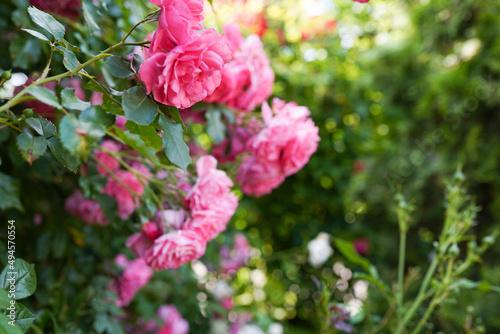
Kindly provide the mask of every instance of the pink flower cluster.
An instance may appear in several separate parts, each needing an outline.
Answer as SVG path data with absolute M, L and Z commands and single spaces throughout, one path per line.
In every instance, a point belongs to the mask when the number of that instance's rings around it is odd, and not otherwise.
M 159 318 L 164 321 L 165 325 L 158 330 L 156 334 L 187 334 L 189 331 L 189 324 L 182 316 L 178 311 L 174 305 L 163 305 L 158 309 L 157 313 Z
M 220 232 L 224 231 L 228 222 L 236 210 L 238 203 L 237 197 L 231 193 L 232 182 L 225 172 L 217 169 L 217 160 L 211 156 L 203 156 L 197 162 L 196 167 L 198 178 L 193 187 L 181 186 L 189 191 L 184 197 L 184 208 L 179 210 L 165 210 L 160 212 L 155 222 L 149 222 L 143 225 L 141 232 L 133 235 L 127 240 L 127 244 L 137 256 L 143 257 L 152 268 L 158 270 L 176 268 L 183 264 L 200 258 L 205 252 L 207 242 L 216 237 Z
M 107 177 L 107 181 L 106 185 L 101 192 L 117 200 L 118 214 L 124 220 L 128 219 L 138 206 L 139 202 L 139 196 L 144 195 L 144 185 L 132 171 L 120 169 L 120 163 L 110 154 L 104 151 L 97 150 L 95 154 L 98 161 L 97 168 L 98 173 Z M 78 189 L 74 194 L 69 197 L 66 201 L 65 207 L 68 212 L 78 217 L 88 224 L 107 225 L 108 223 L 97 201 L 86 199 Z M 100 145 L 106 150 L 112 152 L 119 152 L 122 148 L 119 144 L 110 140 L 106 140 Z M 133 162 L 131 165 L 137 173 L 147 176 L 151 175 L 149 169 L 141 163 Z
M 139 71 L 141 80 L 145 83 L 148 93 L 152 92 L 155 100 L 161 103 L 181 108 L 187 108 L 207 97 L 220 85 L 224 64 L 231 60 L 231 52 L 221 36 L 213 29 L 207 29 L 200 32 L 202 19 L 203 0 L 150 0 L 154 4 L 160 6 L 161 12 L 157 29 L 152 38 L 149 51 L 142 53 L 146 58 Z
M 153 275 L 153 271 L 145 262 L 142 258 L 136 259 L 132 261 L 128 261 L 126 257 L 122 254 L 119 254 L 115 259 L 116 264 L 123 269 L 122 275 L 113 282 L 110 287 L 110 290 L 118 294 L 119 298 L 116 302 L 116 305 L 121 307 L 129 305 L 133 298 L 140 289 L 147 284 Z
M 264 102 L 272 93 L 274 81 L 274 72 L 270 66 L 270 62 L 263 49 L 262 43 L 260 39 L 257 35 L 250 35 L 244 40 L 239 29 L 236 25 L 226 25 L 224 28 L 225 34 L 224 38 L 233 52 L 233 60 L 226 65 L 222 72 L 222 82 L 212 95 L 208 96 L 204 101 L 210 103 L 227 103 L 229 107 L 245 111 L 251 111 Z
M 262 107 L 262 113 L 265 126 L 259 133 L 251 138 L 247 144 L 247 149 L 253 155 L 245 157 L 238 170 L 237 180 L 241 182 L 242 191 L 246 194 L 257 196 L 269 193 L 273 189 L 277 187 L 284 181 L 285 177 L 293 174 L 300 170 L 309 160 L 311 156 L 316 150 L 319 142 L 318 129 L 309 117 L 310 112 L 307 107 L 299 106 L 293 102 L 288 103 L 275 97 L 272 102 L 272 110 L 266 102 Z

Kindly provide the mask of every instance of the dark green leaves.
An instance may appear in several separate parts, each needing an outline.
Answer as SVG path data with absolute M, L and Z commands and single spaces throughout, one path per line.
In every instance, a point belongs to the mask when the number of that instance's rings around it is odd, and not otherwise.
M 15 295 L 13 299 L 17 300 L 25 298 L 30 296 L 34 293 L 36 289 L 37 283 L 36 275 L 34 269 L 34 265 L 27 262 L 22 259 L 17 258 L 13 266 L 9 264 L 5 267 L 0 275 L 0 288 L 5 290 L 9 290 L 12 281 L 14 282 L 15 288 Z M 9 272 L 14 272 L 17 274 L 9 274 Z
M 63 145 L 71 154 L 85 156 L 89 150 L 91 145 L 97 143 L 100 138 L 105 134 L 105 126 L 92 121 L 77 119 L 75 115 L 69 114 L 63 118 L 59 125 L 60 137 Z
M 65 167 L 74 173 L 76 173 L 80 164 L 80 160 L 76 157 L 72 155 L 67 149 L 65 149 L 58 138 L 52 137 L 47 142 L 48 146 L 53 155 L 59 163 L 60 163 Z
M 150 147 L 157 151 L 160 151 L 162 147 L 162 138 L 158 135 L 157 131 L 153 126 L 149 125 L 145 126 L 137 125 L 135 122 L 127 121 L 125 125 L 126 129 L 135 134 L 139 135 L 142 140 Z
M 68 71 L 72 71 L 80 65 L 78 61 L 78 60 L 73 52 L 61 46 L 58 46 L 54 49 L 56 50 L 63 55 L 63 64 Z
M 98 17 L 99 17 L 98 13 L 97 8 L 92 2 L 92 0 L 83 0 L 82 3 L 82 7 L 85 20 L 85 21 L 89 26 L 92 32 L 93 31 L 98 31 L 101 29 L 100 28 L 97 22 L 98 22 Z
M 144 62 L 144 60 L 141 56 L 137 54 L 133 54 L 132 62 L 132 66 L 134 70 L 138 73 L 140 69 L 140 65 Z
M 352 243 L 339 238 L 333 238 L 333 242 L 339 251 L 348 261 L 361 267 L 369 274 L 376 278 L 378 277 L 378 273 L 375 267 L 371 264 L 369 260 L 360 256 L 355 250 Z
M 181 124 L 175 123 L 166 116 L 162 114 L 159 119 L 158 123 L 163 130 L 163 135 L 162 137 L 165 148 L 165 153 L 168 159 L 174 164 L 185 170 L 188 165 L 191 161 L 189 154 L 189 149 L 183 138 L 183 130 Z
M 75 93 L 75 89 L 69 88 L 64 88 L 61 93 L 61 97 L 62 103 L 63 106 L 68 109 L 79 110 L 84 110 L 90 107 L 92 105 L 88 102 L 86 102 L 81 100 L 77 97 Z
M 41 27 L 53 35 L 56 40 L 59 40 L 63 38 L 65 33 L 65 27 L 51 16 L 51 15 L 44 12 L 32 6 L 27 9 L 29 14 L 34 23 Z
M 13 326 L 8 324 L 11 320 L 5 315 L 1 313 L 0 314 L 0 333 L 4 334 L 23 334 L 19 326 Z
M 48 88 L 37 86 L 33 86 L 29 88 L 28 93 L 40 101 L 44 103 L 53 107 L 61 109 L 62 107 L 59 103 L 59 102 L 54 92 L 48 89 Z
M 8 294 L 6 290 L 0 289 L 0 309 L 4 309 L 8 307 L 10 304 L 10 300 L 11 300 L 8 296 Z
M 139 86 L 135 86 L 125 91 L 122 98 L 122 104 L 127 120 L 130 120 L 140 125 L 149 125 L 156 117 L 158 113 L 158 105 L 148 96 L 143 88 Z
M 47 146 L 47 142 L 45 138 L 41 137 L 34 137 L 28 133 L 21 133 L 17 138 L 17 146 L 22 156 L 27 162 L 31 164 L 38 158 L 43 155 L 46 150 Z
M 19 303 L 16 303 L 15 317 L 15 321 L 16 327 L 18 327 L 25 333 L 27 332 L 29 328 L 32 323 L 37 317 L 23 305 Z
M 40 135 L 46 138 L 47 138 L 54 135 L 57 131 L 57 130 L 54 124 L 48 120 L 38 115 L 35 117 L 28 118 L 24 121 L 29 125 Z
M 225 139 L 225 135 L 226 127 L 221 118 L 222 114 L 219 109 L 209 108 L 205 116 L 207 120 L 207 132 L 217 145 L 219 143 Z
M 123 59 L 122 57 L 118 56 L 110 56 L 105 62 L 105 63 L 108 68 L 113 75 L 119 78 L 128 78 L 134 74 L 134 73 L 131 68 L 130 63 L 130 62 Z
M 15 208 L 22 211 L 22 206 L 19 199 L 20 189 L 20 185 L 18 180 L 10 176 L 0 172 L 0 209 L 5 210 L 9 208 Z

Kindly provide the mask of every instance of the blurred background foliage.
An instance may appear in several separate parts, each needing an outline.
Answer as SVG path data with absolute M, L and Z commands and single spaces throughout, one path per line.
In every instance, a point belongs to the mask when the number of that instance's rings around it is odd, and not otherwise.
M 367 5 L 345 0 L 251 0 L 243 1 L 213 0 L 214 14 L 206 3 L 207 25 L 234 21 L 242 26 L 245 33 L 259 33 L 276 74 L 274 96 L 308 106 L 320 131 L 321 141 L 317 152 L 306 167 L 269 195 L 257 199 L 244 197 L 226 233 L 209 246 L 206 258 L 210 259 L 234 232 L 244 231 L 261 255 L 253 258 L 249 267 L 241 268 L 232 284 L 236 291 L 235 304 L 242 309 L 248 309 L 264 324 L 272 319 L 284 322 L 287 333 L 310 333 L 319 326 L 315 312 L 315 301 L 322 297 L 310 275 L 327 281 L 338 277 L 333 265 L 343 260 L 337 253 L 319 270 L 307 265 L 307 243 L 322 231 L 344 239 L 368 241 L 367 257 L 376 264 L 386 282 L 396 281 L 398 232 L 393 199 L 398 187 L 415 202 L 417 209 L 408 238 L 408 267 L 425 267 L 443 219 L 443 180 L 451 176 L 460 162 L 481 208 L 475 229 L 479 237 L 499 228 L 500 208 L 500 112 L 500 29 L 500 3 L 496 1 L 446 0 L 372 0 Z M 110 261 L 121 249 L 133 226 L 83 227 L 63 212 L 64 202 L 78 183 L 78 179 L 54 168 L 50 159 L 39 159 L 30 167 L 19 158 L 13 141 L 1 133 L 2 172 L 22 178 L 22 202 L 31 204 L 23 214 L 13 210 L 7 212 L 8 218 L 18 220 L 19 253 L 29 262 L 40 268 L 38 292 L 31 298 L 33 310 L 44 308 L 38 326 L 55 330 L 59 325 L 69 332 L 113 323 L 115 308 L 97 303 L 110 280 L 101 275 L 109 271 Z M 18 29 L 30 25 L 25 13 L 27 0 L 11 0 L 0 3 L 0 68 L 26 72 L 43 69 L 49 50 Z M 460 332 L 469 318 L 474 325 L 483 325 L 488 333 L 500 330 L 500 299 L 491 293 L 472 291 L 460 293 L 452 303 L 442 305 L 434 322 L 434 332 Z M 162 300 L 176 287 L 180 287 L 169 301 L 177 305 L 181 313 L 203 332 L 208 330 L 208 321 L 197 306 L 205 297 L 191 293 L 197 289 L 196 279 L 175 271 L 159 274 L 133 302 L 145 317 L 154 313 L 148 306 L 152 299 Z M 74 30 L 69 40 L 87 54 L 104 49 L 106 41 L 120 40 L 120 30 L 127 30 L 153 8 L 143 1 L 104 0 L 107 10 L 100 23 L 102 33 L 99 38 L 86 36 L 79 22 L 60 19 Z M 497 243 L 485 256 L 485 262 L 470 269 L 469 276 L 500 285 L 500 247 Z M 382 315 L 387 305 L 376 293 L 368 296 L 372 313 Z M 261 291 L 253 283 L 260 272 L 265 273 L 266 284 Z M 141 28 L 134 36 L 139 40 L 154 28 L 150 25 Z M 32 226 L 36 213 L 44 217 L 42 225 Z M 334 295 L 341 302 L 349 293 L 349 288 Z

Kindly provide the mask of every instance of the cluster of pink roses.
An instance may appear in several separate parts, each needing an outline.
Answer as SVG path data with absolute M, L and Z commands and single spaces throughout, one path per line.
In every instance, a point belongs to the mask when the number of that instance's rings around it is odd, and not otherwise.
M 196 163 L 198 178 L 195 184 L 190 189 L 184 185 L 180 187 L 187 189 L 188 193 L 184 197 L 184 209 L 162 211 L 155 222 L 149 222 L 143 225 L 141 232 L 133 235 L 127 240 L 127 244 L 137 256 L 144 258 L 148 265 L 157 270 L 176 268 L 185 263 L 198 259 L 204 254 L 207 242 L 217 236 L 220 232 L 224 231 L 228 222 L 236 210 L 238 203 L 237 197 L 231 193 L 232 182 L 225 172 L 217 169 L 217 160 L 211 156 L 203 156 Z
M 224 64 L 231 60 L 231 52 L 221 36 L 213 29 L 207 29 L 200 32 L 204 0 L 150 0 L 154 4 L 160 6 L 161 12 L 157 29 L 152 38 L 149 50 L 143 53 L 145 57 L 145 62 L 141 64 L 139 74 L 147 89 L 149 95 L 152 91 L 155 101 L 180 108 L 187 108 L 207 97 L 220 85 Z
M 233 60 L 224 66 L 222 73 L 222 82 L 212 95 L 208 96 L 204 101 L 210 103 L 224 103 L 232 108 L 249 112 L 254 110 L 258 106 L 264 102 L 272 93 L 274 81 L 274 72 L 270 66 L 270 62 L 264 51 L 262 42 L 257 35 L 251 35 L 244 39 L 238 26 L 230 24 L 224 26 L 224 30 L 225 34 L 224 38 L 233 53 Z
M 242 191 L 246 194 L 257 196 L 269 193 L 273 189 L 277 187 L 284 181 L 285 177 L 293 174 L 303 168 L 317 148 L 320 139 L 318 135 L 319 129 L 309 117 L 310 113 L 307 107 L 299 106 L 293 102 L 288 103 L 276 98 L 272 102 L 272 110 L 266 102 L 262 106 L 262 113 L 265 127 L 247 142 L 247 150 L 251 152 L 251 156 L 245 157 L 238 170 L 237 180 L 241 182 Z
M 144 185 L 141 181 L 132 171 L 120 169 L 120 163 L 110 154 L 104 151 L 98 151 L 95 154 L 98 161 L 97 170 L 100 175 L 107 176 L 107 181 L 106 185 L 101 192 L 115 199 L 117 203 L 118 211 L 118 215 L 124 220 L 128 219 L 135 210 L 139 202 L 139 196 L 144 195 Z M 65 207 L 68 212 L 78 217 L 83 221 L 89 224 L 103 225 L 107 225 L 108 222 L 97 201 L 85 198 L 82 191 L 78 190 L 66 199 Z M 109 152 L 117 152 L 121 150 L 120 144 L 110 140 L 106 140 L 100 145 Z M 141 163 L 132 162 L 131 167 L 138 173 L 149 177 L 151 173 L 147 167 Z
M 116 302 L 117 306 L 127 306 L 131 301 L 135 295 L 141 288 L 147 284 L 153 275 L 153 271 L 150 267 L 146 265 L 145 261 L 141 258 L 130 261 L 123 254 L 119 254 L 115 259 L 115 262 L 123 271 L 122 275 L 113 282 L 110 287 L 110 290 L 118 294 L 119 299 Z

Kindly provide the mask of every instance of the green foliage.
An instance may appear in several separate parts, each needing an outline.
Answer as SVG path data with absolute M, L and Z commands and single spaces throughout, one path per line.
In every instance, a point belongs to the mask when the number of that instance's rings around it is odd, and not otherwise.
M 189 149 L 183 138 L 183 132 L 182 125 L 174 122 L 164 115 L 162 113 L 158 122 L 163 131 L 162 135 L 163 145 L 164 143 L 166 157 L 174 164 L 185 170 L 191 161 L 189 154 Z
M 215 108 L 210 108 L 205 115 L 207 122 L 207 131 L 216 144 L 220 143 L 221 141 L 225 139 L 225 135 L 226 127 L 222 120 L 222 114 L 220 110 Z
M 126 60 L 119 56 L 112 56 L 108 58 L 107 58 L 105 62 L 106 65 L 110 71 L 113 75 L 119 78 L 128 78 L 134 74 L 132 70 L 130 65 L 130 61 L 126 61 Z
M 56 134 L 57 130 L 54 124 L 48 120 L 38 115 L 35 117 L 31 117 L 26 119 L 25 122 L 29 125 L 40 135 L 46 138 L 50 137 Z
M 28 8 L 28 12 L 33 22 L 51 34 L 56 40 L 60 40 L 64 37 L 65 33 L 65 27 L 60 23 L 52 16 L 36 8 L 37 7 L 30 6 Z M 38 36 L 35 37 L 39 38 Z
M 126 118 L 131 121 L 135 122 L 139 125 L 149 125 L 155 119 L 158 114 L 158 105 L 148 96 L 143 88 L 139 86 L 130 88 L 123 93 L 123 99 L 122 103 Z
M 47 140 L 42 137 L 35 137 L 28 133 L 21 133 L 17 138 L 17 146 L 22 156 L 27 162 L 31 164 L 38 158 L 42 156 L 45 152 L 47 148 Z
M 24 259 L 15 259 L 13 266 L 10 264 L 4 268 L 0 275 L 0 288 L 8 291 L 11 284 L 10 278 L 15 277 L 14 281 L 15 291 L 15 300 L 23 299 L 30 296 L 35 292 L 37 285 L 37 281 L 33 263 L 32 265 L 23 260 Z M 16 274 L 11 274 L 10 272 L 14 272 Z
M 63 64 L 65 68 L 69 71 L 71 71 L 78 67 L 80 64 L 78 60 L 73 52 L 61 46 L 58 46 L 53 49 L 59 52 L 63 55 Z
M 29 94 L 36 98 L 38 100 L 50 106 L 57 108 L 62 108 L 54 92 L 48 89 L 48 88 L 36 86 L 31 86 L 29 89 Z

